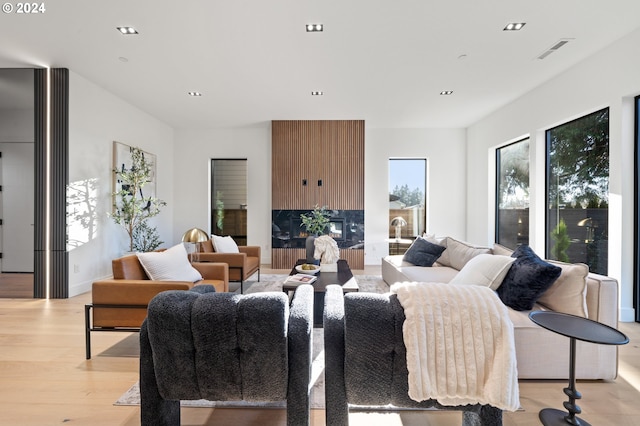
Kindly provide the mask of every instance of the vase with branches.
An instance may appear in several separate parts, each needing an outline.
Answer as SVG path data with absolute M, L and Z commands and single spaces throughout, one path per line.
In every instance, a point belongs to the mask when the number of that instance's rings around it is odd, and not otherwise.
M 159 247 L 163 242 L 159 239 L 156 227 L 152 227 L 146 222 L 151 218 L 159 214 L 162 207 L 166 206 L 166 202 L 155 197 L 145 195 L 143 188 L 152 180 L 152 164 L 146 159 L 144 151 L 136 147 L 130 149 L 131 157 L 131 164 L 129 168 L 125 167 L 113 170 L 116 179 L 120 184 L 120 189 L 113 193 L 114 204 L 111 216 L 115 223 L 122 226 L 129 236 L 129 251 L 151 251 Z
M 330 221 L 330 217 L 331 213 L 327 210 L 327 206 L 320 207 L 316 204 L 314 208 L 310 213 L 306 214 L 301 214 L 300 217 L 302 224 L 310 235 L 317 235 L 323 233 L 328 225 Z
M 301 214 L 300 216 L 301 222 L 307 231 L 307 238 L 305 243 L 306 253 L 306 259 L 307 263 L 316 263 L 316 259 L 314 258 L 315 244 L 315 237 L 324 232 L 330 222 L 331 212 L 327 210 L 327 206 L 320 207 L 316 204 L 313 210 L 307 214 Z

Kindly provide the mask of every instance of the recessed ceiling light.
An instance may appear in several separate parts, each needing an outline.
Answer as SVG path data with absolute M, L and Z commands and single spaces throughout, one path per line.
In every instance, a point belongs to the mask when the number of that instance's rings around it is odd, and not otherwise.
M 453 93 L 453 91 L 451 90 L 445 90 L 447 91 L 442 91 L 441 90 L 440 95 L 452 95 Z
M 324 94 L 324 92 L 322 91 L 312 91 L 311 94 L 313 96 L 323 96 Z
M 188 95 L 192 96 L 193 97 L 201 97 L 202 95 L 202 93 L 195 91 L 191 91 L 187 93 L 189 94 Z
M 306 31 L 309 32 L 323 32 L 323 24 L 307 24 L 306 27 Z
M 122 26 L 124 27 L 117 27 L 117 29 L 121 34 L 126 35 L 134 35 L 138 34 L 138 32 L 135 28 L 127 26 Z
M 518 31 L 522 29 L 526 24 L 527 23 L 508 23 L 503 29 L 503 31 Z

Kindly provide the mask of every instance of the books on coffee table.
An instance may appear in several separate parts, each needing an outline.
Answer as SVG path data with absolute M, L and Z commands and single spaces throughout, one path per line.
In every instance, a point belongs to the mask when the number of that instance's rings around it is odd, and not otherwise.
M 308 284 L 312 283 L 317 280 L 317 277 L 313 275 L 304 274 L 298 273 L 299 274 L 289 275 L 285 281 L 286 284 Z

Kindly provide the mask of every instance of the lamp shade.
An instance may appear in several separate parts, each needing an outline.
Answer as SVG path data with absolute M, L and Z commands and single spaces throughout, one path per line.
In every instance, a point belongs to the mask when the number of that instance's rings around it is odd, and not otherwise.
M 398 216 L 398 217 L 393 218 L 391 222 L 391 226 L 406 226 L 407 224 L 406 220 L 403 218 Z
M 204 230 L 197 228 L 191 228 L 184 233 L 182 237 L 182 242 L 193 243 L 198 243 L 207 241 L 210 237 Z
M 591 217 L 587 217 L 587 218 L 580 220 L 577 224 L 577 226 L 582 227 L 594 227 L 592 228 L 598 227 L 598 226 L 597 222 L 592 219 Z

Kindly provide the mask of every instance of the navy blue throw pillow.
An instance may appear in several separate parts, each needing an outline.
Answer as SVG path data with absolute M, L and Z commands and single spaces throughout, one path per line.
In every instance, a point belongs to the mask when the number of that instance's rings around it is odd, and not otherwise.
M 504 304 L 518 311 L 531 310 L 536 301 L 546 290 L 550 288 L 560 275 L 563 270 L 558 266 L 553 265 L 538 257 L 528 245 L 522 245 L 515 250 L 512 255 L 516 259 L 512 264 L 502 284 L 497 291 L 498 295 Z
M 416 239 L 404 255 L 403 260 L 418 266 L 423 266 L 430 267 L 441 255 L 446 248 L 437 244 L 432 243 L 421 237 L 417 237 Z

